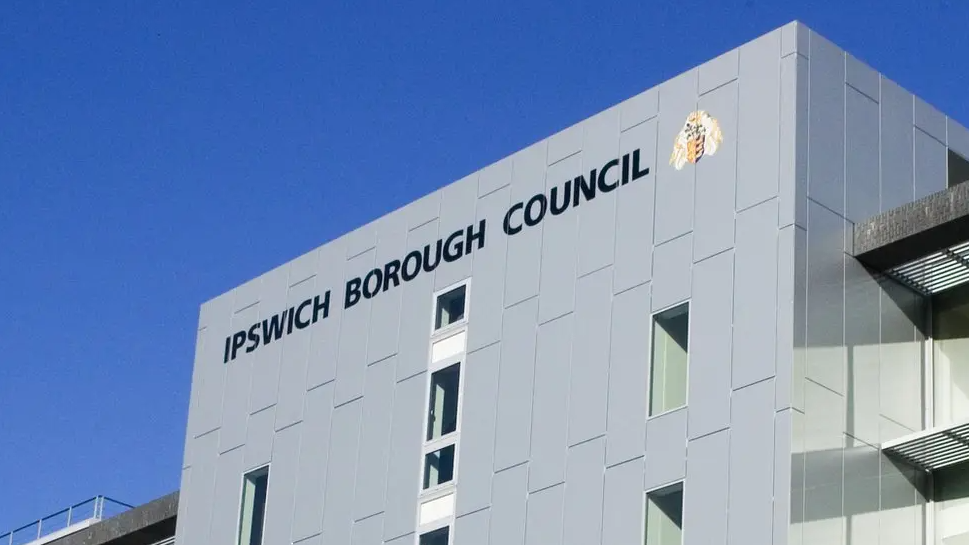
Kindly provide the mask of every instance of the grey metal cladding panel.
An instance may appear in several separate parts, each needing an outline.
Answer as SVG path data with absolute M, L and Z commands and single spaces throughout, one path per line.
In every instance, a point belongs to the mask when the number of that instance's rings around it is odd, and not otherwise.
M 391 431 L 391 451 L 387 472 L 387 485 L 384 512 L 384 538 L 388 539 L 412 532 L 414 528 L 420 477 L 419 471 L 423 421 L 426 400 L 427 376 L 423 373 L 397 383 L 394 401 L 393 421 Z M 465 459 L 464 454 L 466 445 L 463 441 L 461 463 L 464 470 Z M 463 426 L 467 423 L 467 399 L 463 410 L 465 410 Z
M 806 376 L 839 393 L 844 392 L 844 243 L 844 220 L 826 208 L 811 201 L 809 205 L 808 255 L 807 288 Z
M 325 485 L 328 466 L 333 394 L 334 385 L 332 382 L 306 392 L 304 419 L 301 425 L 303 431 L 298 464 L 299 468 L 292 528 L 292 539 L 296 541 L 315 534 L 322 531 L 322 516 Z
M 807 59 L 799 55 L 792 55 L 781 59 L 781 93 L 779 193 L 780 211 L 778 225 L 785 226 L 796 223 L 804 228 L 807 223 L 806 201 L 808 158 L 808 104 L 809 68 Z
M 860 262 L 852 259 L 846 261 L 845 314 L 845 338 L 847 349 L 847 373 L 851 379 L 847 385 L 847 394 L 852 401 L 849 407 L 850 426 L 846 431 L 854 437 L 876 444 L 880 442 L 879 372 L 880 328 L 880 289 L 877 282 Z
M 205 366 L 203 359 L 204 347 L 208 336 L 215 336 L 211 334 L 207 335 L 208 329 L 200 328 L 196 333 L 195 355 L 193 361 L 193 374 L 188 406 L 188 412 L 184 436 L 182 468 L 192 466 L 192 449 L 199 418 L 198 409 L 198 399 L 201 394 L 201 375 Z
M 199 379 L 197 384 L 193 381 L 192 389 L 197 398 L 190 414 L 190 421 L 193 425 L 193 437 L 197 437 L 202 434 L 220 427 L 222 423 L 222 414 L 224 383 L 228 365 L 223 364 L 224 339 L 233 329 L 228 319 L 224 324 L 218 327 L 214 326 L 207 327 L 202 346 L 198 347 L 195 363 Z
M 370 222 L 346 234 L 346 259 L 349 261 L 363 253 L 375 248 L 377 243 L 377 222 Z
M 205 542 L 202 536 L 206 534 L 208 543 L 232 543 L 236 537 L 240 506 L 241 502 L 240 496 L 244 471 L 243 464 L 243 449 L 238 448 L 219 455 L 215 468 L 215 481 L 214 496 L 204 504 L 206 508 L 196 508 L 192 516 L 210 511 L 211 521 L 207 533 L 199 534 L 191 534 L 192 541 Z
M 525 535 L 525 545 L 559 545 L 563 543 L 563 509 L 565 485 L 560 484 L 543 490 L 529 494 L 527 502 L 527 513 Z
M 336 407 L 333 411 L 323 513 L 323 532 L 328 542 L 341 543 L 349 543 L 351 536 L 353 500 L 357 471 L 356 462 L 360 430 L 362 406 L 362 400 L 356 400 Z
M 698 67 L 699 73 L 698 91 L 702 95 L 723 85 L 734 80 L 738 77 L 739 67 L 739 49 L 735 49 L 722 54 Z
M 793 307 L 793 357 L 791 371 L 791 406 L 804 412 L 804 395 L 803 385 L 806 374 L 807 356 L 807 345 L 806 341 L 807 329 L 807 264 L 808 248 L 807 231 L 795 225 L 794 234 L 794 273 L 793 282 L 794 286 Z
M 614 290 L 618 292 L 647 281 L 651 278 L 652 268 L 653 213 L 654 209 L 655 173 L 622 187 L 622 198 L 618 199 L 616 212 L 615 237 Z M 623 133 L 620 140 L 620 154 L 629 154 L 639 148 L 643 164 L 656 165 L 656 140 L 657 122 L 654 118 Z M 651 167 L 651 172 L 655 172 L 655 167 Z
M 947 148 L 943 143 L 919 129 L 914 130 L 914 168 L 915 200 L 946 189 L 947 184 Z
M 343 300 L 346 260 L 346 237 L 331 242 L 320 249 L 319 268 L 315 282 L 319 289 L 317 294 L 323 299 L 330 290 L 329 309 L 328 317 L 319 321 L 311 327 L 310 352 L 306 380 L 306 389 L 310 389 L 335 379 L 339 345 L 339 337 L 343 314 Z
M 773 518 L 773 543 L 779 545 L 786 545 L 791 521 L 792 469 L 792 414 L 795 412 L 789 409 L 775 413 L 774 426 L 774 435 Z M 775 389 L 780 388 L 779 384 L 775 383 Z
M 653 294 L 651 305 L 654 312 L 685 300 L 689 298 L 691 289 L 692 235 L 689 234 L 655 247 L 653 268 L 654 267 L 652 284 Z
M 880 480 L 880 454 L 877 448 L 861 443 L 845 448 L 844 455 L 845 477 L 844 502 L 844 513 L 848 516 L 878 512 L 880 508 L 879 496 Z
M 695 264 L 693 271 L 693 294 L 690 311 L 690 350 L 688 379 L 689 419 L 689 438 L 699 437 L 729 427 L 732 327 L 734 308 L 734 252 L 727 251 Z M 774 322 L 761 323 L 761 335 L 764 327 Z M 647 328 L 641 333 L 646 336 Z
M 659 145 L 660 155 L 657 159 L 655 181 L 656 187 L 655 206 L 654 242 L 658 245 L 687 233 L 693 228 L 694 178 L 695 168 L 685 168 L 678 171 L 664 160 L 671 151 L 676 137 L 689 114 L 697 108 L 697 69 L 692 69 L 660 85 Z
M 685 474 L 687 439 L 687 409 L 679 409 L 647 420 L 646 451 L 646 461 L 644 489 L 652 489 L 684 478 Z
M 476 250 L 472 263 L 473 285 L 471 289 L 468 313 L 470 326 L 468 332 L 467 351 L 472 352 L 500 339 L 504 303 L 503 299 L 505 279 L 506 252 L 508 237 L 501 233 L 499 225 L 492 225 L 488 228 L 494 235 L 489 236 L 483 249 Z M 502 218 L 509 205 L 510 188 L 505 187 L 480 198 L 477 207 L 477 220 L 496 218 Z
M 211 507 L 215 499 L 214 495 L 219 455 L 218 448 L 220 431 L 214 431 L 196 439 L 195 457 L 189 489 L 184 492 L 184 499 L 190 502 L 193 507 L 185 521 L 184 528 L 184 536 L 204 536 L 208 535 L 212 513 Z
M 240 349 L 237 359 L 220 366 L 225 369 L 224 390 L 221 394 L 222 402 L 222 411 L 220 441 L 220 452 L 224 452 L 244 443 L 249 412 L 248 408 L 251 389 L 252 369 L 256 362 L 256 358 Z M 246 329 L 259 318 L 259 309 L 257 304 L 233 315 L 230 331 L 234 332 Z M 206 365 L 219 365 L 210 360 Z
M 382 530 L 383 522 L 383 514 L 377 514 L 366 519 L 358 521 L 353 524 L 351 536 L 351 545 L 381 545 L 383 542 Z
M 601 437 L 569 448 L 567 473 L 565 489 L 565 544 L 570 545 L 595 545 L 600 543 L 602 531 L 602 516 L 604 477 L 605 438 Z
M 441 201 L 441 191 L 434 191 L 405 206 L 402 213 L 406 216 L 407 230 L 411 230 L 427 223 L 435 219 L 439 218 Z
M 804 477 L 806 489 L 841 482 L 843 477 L 842 472 L 842 452 L 844 444 L 845 416 L 845 399 L 838 394 L 809 380 L 805 384 L 804 447 Z
M 478 175 L 474 174 L 447 186 L 441 190 L 441 210 L 439 224 L 440 235 L 445 238 L 456 231 L 465 231 L 475 216 L 478 188 Z M 469 277 L 472 272 L 472 265 L 475 255 L 449 263 L 442 263 L 435 271 L 435 290 L 439 290 Z
M 245 455 L 245 465 L 247 470 L 263 465 L 271 461 L 274 435 L 275 407 L 270 407 L 249 416 L 246 434 Z
M 738 213 L 736 221 L 737 229 L 735 284 L 735 301 L 743 303 L 734 306 L 733 321 L 733 363 L 731 384 L 735 389 L 776 375 L 776 336 L 778 269 L 778 232 L 776 225 L 778 210 L 775 198 Z
M 456 514 L 460 516 L 486 507 L 491 504 L 492 477 L 494 462 L 494 448 L 500 345 L 492 345 L 467 355 L 461 423 L 462 431 L 460 461 L 461 470 L 456 479 L 461 492 L 456 499 Z
M 778 178 L 781 141 L 778 137 L 781 111 L 781 69 L 780 52 L 781 32 L 772 32 L 742 46 L 739 53 L 739 69 L 740 83 L 738 97 L 739 119 L 735 144 L 737 150 L 736 193 L 736 208 L 740 210 L 779 194 Z M 791 183 L 793 180 L 785 180 L 780 183 Z
M 659 87 L 653 87 L 623 102 L 619 105 L 620 111 L 620 122 L 621 130 L 625 131 L 638 125 L 649 119 L 656 117 L 659 111 Z
M 770 543 L 772 538 L 774 480 L 774 380 L 766 380 L 735 391 L 732 397 L 730 443 L 728 525 L 728 544 Z
M 548 138 L 547 163 L 552 165 L 568 157 L 579 153 L 582 149 L 583 123 L 579 122 L 556 133 Z
M 730 435 L 729 430 L 724 430 L 689 442 L 687 465 L 687 483 L 684 496 L 683 519 L 683 526 L 689 530 L 684 533 L 684 545 L 709 545 L 726 543 L 727 529 L 728 470 Z M 743 487 L 745 483 L 734 483 L 734 487 Z
M 362 297 L 353 307 L 343 311 L 339 342 L 337 362 L 336 385 L 334 396 L 334 404 L 338 406 L 363 395 L 364 380 L 367 361 L 367 346 L 369 341 L 371 309 L 373 302 Z M 375 252 L 371 250 L 357 256 L 347 262 L 347 278 L 354 278 L 366 274 L 375 267 Z M 335 300 L 331 299 L 331 304 L 344 304 L 339 295 Z M 342 291 L 342 286 L 338 291 Z
M 569 380 L 572 351 L 573 329 L 573 315 L 570 314 L 540 325 L 538 331 L 534 394 L 531 417 L 532 429 L 529 471 L 529 491 L 539 490 L 565 481 L 568 429 Z
M 249 397 L 249 412 L 253 413 L 275 404 L 277 400 L 280 365 L 283 349 L 284 337 L 267 344 L 261 343 L 258 350 L 251 354 L 252 364 L 252 373 Z M 275 315 L 280 315 L 279 321 L 284 325 L 287 320 L 282 314 L 288 308 L 286 304 L 289 285 L 288 267 L 282 266 L 262 276 L 262 288 L 258 307 L 260 320 L 270 319 Z
M 369 321 L 370 332 L 367 337 L 367 347 L 366 363 L 369 364 L 386 358 L 397 352 L 401 317 L 402 317 L 401 304 L 403 290 L 401 286 L 396 286 L 385 278 L 384 283 L 390 289 L 375 296 L 372 300 Z M 406 215 L 402 213 L 393 213 L 380 219 L 377 227 L 378 239 L 375 257 L 375 266 L 382 269 L 386 263 L 404 258 L 407 242 Z
M 809 144 L 809 172 L 808 197 L 839 213 L 844 214 L 844 146 L 845 54 L 841 49 L 815 32 L 811 36 L 809 119 L 810 125 Z
M 797 53 L 806 57 L 810 54 L 809 48 L 810 38 L 810 29 L 803 24 L 795 21 L 788 24 L 781 28 L 782 40 L 781 54 L 785 56 Z
M 549 212 L 542 224 L 541 264 L 539 288 L 539 323 L 543 323 L 572 311 L 574 306 L 575 293 L 578 228 L 579 224 L 578 211 L 568 210 L 555 217 Z M 562 184 L 571 177 L 582 171 L 582 155 L 574 155 L 549 166 L 546 182 L 545 195 L 554 189 L 556 202 L 569 201 L 571 193 L 563 191 Z M 594 204 L 597 200 L 585 203 L 580 208 Z
M 737 99 L 738 85 L 735 80 L 701 97 L 699 101 L 699 108 L 709 112 L 718 119 L 724 139 L 714 156 L 705 157 L 696 165 L 695 210 L 693 237 L 694 241 L 693 260 L 698 261 L 732 247 L 734 243 L 734 205 L 736 198 L 738 149 L 737 142 L 738 121 L 737 116 Z
M 190 509 L 190 506 L 194 504 L 187 494 L 191 486 L 191 479 L 192 467 L 186 467 L 181 470 L 180 486 L 179 490 L 181 491 L 178 504 L 178 509 L 176 521 L 175 537 L 178 543 L 186 543 L 187 538 L 186 536 L 190 518 L 192 513 L 199 512 L 199 510 Z
M 914 100 L 914 125 L 932 137 L 945 143 L 947 135 L 946 116 L 934 107 L 915 95 Z
M 500 369 L 499 374 L 494 467 L 496 471 L 524 462 L 528 459 L 531 430 L 531 420 L 524 416 L 530 414 L 532 405 L 538 302 L 536 297 L 506 309 L 502 336 Z
M 417 542 L 413 532 L 409 533 L 409 534 L 400 536 L 390 539 L 385 540 L 386 545 L 412 545 Z
M 602 514 L 603 518 L 601 542 L 606 544 L 637 543 L 641 541 L 643 536 L 644 495 L 643 482 L 644 461 L 642 457 L 609 468 L 605 470 Z
M 354 520 L 358 520 L 383 510 L 387 479 L 388 458 L 390 454 L 390 438 L 392 421 L 395 384 L 395 356 L 367 367 L 365 393 L 363 401 L 363 415 L 359 453 L 357 463 L 361 477 L 357 482 L 354 498 Z
M 881 414 L 912 430 L 922 430 L 921 408 L 922 404 L 920 389 L 911 387 L 921 383 L 922 349 L 917 340 L 917 329 L 913 318 L 921 315 L 922 309 L 918 302 L 918 296 L 905 287 L 891 282 L 883 282 L 881 295 L 880 384 Z
M 484 509 L 463 516 L 457 517 L 454 524 L 454 539 L 453 543 L 463 545 L 488 545 L 489 541 L 490 510 Z
M 650 318 L 645 309 L 649 309 L 650 287 L 648 283 L 617 294 L 613 300 L 612 334 L 610 356 L 607 422 L 607 438 L 606 465 L 610 466 L 629 459 L 643 456 L 646 430 L 645 416 L 647 412 L 647 379 L 649 360 L 649 344 Z
M 294 259 L 287 264 L 288 270 L 288 278 L 289 286 L 292 287 L 302 283 L 316 275 L 319 268 L 320 248 L 316 248 Z
M 426 370 L 429 351 L 429 340 L 433 310 L 433 275 L 424 273 L 400 287 L 402 299 L 397 368 L 397 380 L 402 380 Z M 438 237 L 438 225 L 436 221 L 412 230 L 408 236 L 407 248 L 419 248 Z M 475 293 L 473 286 L 470 295 L 469 310 L 474 313 Z
M 579 231 L 575 241 L 578 254 L 577 276 L 581 276 L 614 263 L 617 198 L 630 186 L 626 185 L 604 193 L 598 189 L 594 200 L 582 202 L 574 213 L 579 224 Z M 600 169 L 609 161 L 618 159 L 620 155 L 620 133 L 619 126 L 620 109 L 615 106 L 594 116 L 583 123 L 584 131 L 584 140 L 582 158 L 582 168 L 575 171 L 589 173 L 593 169 Z M 612 168 L 607 184 L 621 179 L 620 168 Z M 652 169 L 652 163 L 645 164 Z M 645 182 L 645 178 L 638 181 Z
M 323 545 L 323 538 L 322 534 L 318 534 L 305 538 L 303 538 L 298 541 L 293 542 L 294 545 Z
M 610 347 L 612 292 L 612 272 L 610 268 L 605 268 L 579 279 L 577 283 L 576 309 L 574 315 L 574 329 L 568 414 L 568 444 L 573 445 L 604 434 L 606 430 L 609 355 Z M 503 359 L 502 375 L 505 368 Z
M 306 383 L 307 367 L 310 356 L 310 349 L 313 332 L 312 328 L 320 324 L 318 322 L 301 331 L 296 329 L 284 338 L 279 374 L 279 392 L 275 415 L 275 429 L 281 429 L 302 419 Z M 309 279 L 289 288 L 286 307 L 296 309 L 303 301 L 314 298 L 318 293 L 315 277 Z M 303 310 L 302 318 L 310 319 L 312 311 L 312 303 Z
M 493 486 L 494 502 L 491 510 L 490 539 L 491 545 L 524 545 L 524 540 L 526 520 L 527 476 L 527 465 L 523 464 L 494 474 Z
M 880 212 L 879 193 L 879 140 L 876 136 L 879 130 L 879 108 L 878 103 L 849 86 L 846 90 L 846 145 L 849 152 L 846 157 L 846 174 L 847 178 L 846 195 L 846 216 L 850 221 L 860 222 Z
M 299 423 L 277 432 L 274 440 L 269 482 L 267 492 L 264 534 L 264 543 L 290 543 L 292 535 L 296 487 L 300 477 L 298 473 L 302 424 Z M 229 543 L 229 540 L 212 540 L 211 543 Z M 238 501 L 232 505 L 238 507 Z
M 881 212 L 887 211 L 914 200 L 913 169 L 913 96 L 895 83 L 883 77 L 881 81 Z
M 483 197 L 501 188 L 509 186 L 512 181 L 513 161 L 512 157 L 506 157 L 486 167 L 479 172 L 478 189 L 478 194 L 479 198 Z
M 969 157 L 969 130 L 950 118 L 947 118 L 947 144 L 950 149 L 964 158 Z
M 530 228 L 526 227 L 516 235 L 507 237 L 507 254 L 505 292 L 504 297 L 506 307 L 513 305 L 538 294 L 540 277 L 542 235 L 543 223 Z M 510 198 L 512 203 L 525 202 L 534 195 L 542 192 L 545 185 L 546 153 L 546 142 L 543 141 L 521 151 L 513 156 L 514 166 Z
M 795 250 L 796 226 L 790 225 L 778 231 L 777 299 L 776 332 L 776 350 L 775 363 L 776 373 L 775 406 L 777 410 L 792 407 L 792 384 L 794 360 L 794 340 L 795 306 L 794 302 L 795 292 Z
M 879 100 L 880 75 L 874 70 L 861 61 L 850 54 L 846 54 L 846 83 L 875 102 Z M 849 144 L 847 149 L 852 150 Z

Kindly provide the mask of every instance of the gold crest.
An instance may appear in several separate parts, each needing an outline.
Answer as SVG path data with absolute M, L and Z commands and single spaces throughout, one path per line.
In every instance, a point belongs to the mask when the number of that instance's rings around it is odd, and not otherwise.
M 687 162 L 695 164 L 705 155 L 714 155 L 722 142 L 723 138 L 718 121 L 703 110 L 693 111 L 688 117 L 684 125 L 674 141 L 674 148 L 668 163 L 678 170 L 682 169 Z

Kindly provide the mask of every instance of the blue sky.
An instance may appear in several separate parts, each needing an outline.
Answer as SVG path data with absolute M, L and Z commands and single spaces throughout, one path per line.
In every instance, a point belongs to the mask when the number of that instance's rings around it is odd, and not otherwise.
M 883 1 L 791 1 L 598 2 L 169 2 L 4 0 L 0 5 L 0 447 L 0 533 L 98 493 L 138 504 L 178 488 L 198 306 L 208 299 L 449 182 L 791 20 L 801 20 L 962 123 L 969 124 L 969 36 L 964 29 L 969 7 L 963 0 Z

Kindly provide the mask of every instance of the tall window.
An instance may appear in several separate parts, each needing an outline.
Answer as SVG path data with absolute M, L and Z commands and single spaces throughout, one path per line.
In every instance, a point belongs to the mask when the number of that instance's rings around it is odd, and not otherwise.
M 448 545 L 449 537 L 449 527 L 445 525 L 445 527 L 422 534 L 419 539 L 419 545 Z
M 683 488 L 681 482 L 659 490 L 647 493 L 646 500 L 645 527 L 645 545 L 681 545 L 682 538 Z
M 933 317 L 933 366 L 935 375 L 933 380 L 934 400 L 934 425 L 946 425 L 969 418 L 969 285 L 951 289 L 936 295 L 932 301 Z
M 465 308 L 467 288 L 467 284 L 463 284 L 437 297 L 434 321 L 434 331 L 438 330 L 465 319 Z
M 238 545 L 262 545 L 263 531 L 269 475 L 269 467 L 267 466 L 245 474 L 243 484 L 241 513 Z
M 461 362 L 457 362 L 447 366 L 432 373 L 430 378 L 428 403 L 427 424 L 425 443 L 423 489 L 433 488 L 449 482 L 453 479 L 454 471 L 458 422 Z
M 684 303 L 675 307 L 656 314 L 653 319 L 652 348 L 650 371 L 650 394 L 649 415 L 655 415 L 686 405 L 688 358 L 689 304 Z

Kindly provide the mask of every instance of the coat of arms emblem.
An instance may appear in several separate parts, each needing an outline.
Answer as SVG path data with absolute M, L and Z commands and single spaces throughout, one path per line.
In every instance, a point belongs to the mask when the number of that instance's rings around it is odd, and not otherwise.
M 695 164 L 705 155 L 714 155 L 722 142 L 723 138 L 718 121 L 702 109 L 689 114 L 683 127 L 675 139 L 673 151 L 669 162 L 675 169 L 680 170 L 687 162 Z

